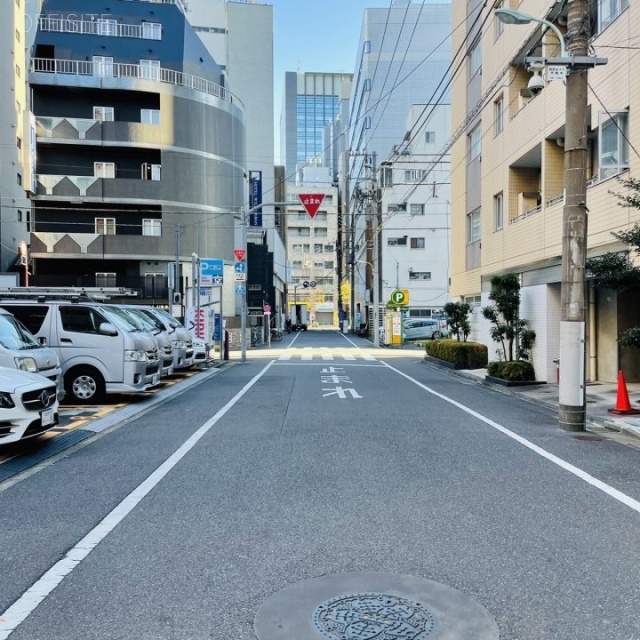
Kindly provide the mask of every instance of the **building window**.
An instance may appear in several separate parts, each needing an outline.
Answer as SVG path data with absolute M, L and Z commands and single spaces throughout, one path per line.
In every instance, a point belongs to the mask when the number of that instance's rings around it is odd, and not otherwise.
M 292 235 L 296 235 L 299 237 L 308 237 L 312 234 L 310 234 L 310 228 L 299 227 L 297 228 L 292 228 Z
M 145 297 L 166 297 L 165 280 L 165 274 L 161 273 L 144 273 L 144 281 Z
M 409 280 L 431 280 L 431 272 L 415 271 L 411 271 L 410 269 L 409 274 Z
M 94 162 L 94 176 L 98 178 L 115 178 L 115 163 L 108 162 Z
M 141 179 L 146 180 L 161 180 L 161 164 L 155 164 L 143 163 L 141 169 Z
M 314 244 L 314 253 L 322 253 L 323 251 L 323 245 L 321 244 Z
M 116 287 L 116 273 L 103 272 L 101 273 L 95 273 L 95 279 L 96 287 Z
M 390 246 L 406 246 L 407 244 L 407 236 L 403 236 L 405 237 L 388 238 L 387 241 L 387 245 Z
M 109 36 L 117 36 L 117 20 L 101 18 L 97 20 L 97 31 L 98 35 Z
M 110 76 L 114 76 L 114 61 L 113 57 L 99 56 L 92 56 L 93 66 L 93 75 L 103 77 Z
M 328 229 L 325 227 L 319 227 L 314 229 L 314 236 L 317 237 L 327 237 L 328 235 Z
M 368 78 L 364 80 L 363 91 L 371 91 L 371 79 Z
M 17 210 L 17 220 L 18 222 L 22 222 L 23 218 L 23 215 L 21 210 Z
M 494 209 L 495 231 L 503 229 L 504 219 L 504 210 L 503 203 L 504 205 L 503 193 L 500 193 L 494 196 Z
M 480 240 L 481 236 L 481 209 L 479 208 L 472 212 L 467 215 L 467 242 L 472 243 Z
M 471 132 L 468 137 L 469 137 L 469 159 L 472 160 L 480 156 L 481 150 L 481 126 L 479 123 Z
M 424 169 L 413 169 L 411 170 L 405 170 L 405 182 L 421 182 L 426 176 L 428 172 Z
M 296 269 L 302 269 L 303 267 L 303 262 L 300 260 L 294 260 L 293 263 L 293 268 Z
M 436 141 L 436 135 L 435 131 L 426 131 L 425 134 L 425 143 L 428 144 L 434 144 Z
M 413 249 L 424 249 L 425 247 L 425 238 L 423 237 L 417 237 L 415 238 L 411 238 L 410 241 L 410 248 Z
M 598 0 L 597 4 L 598 18 L 598 31 L 601 32 L 608 26 L 625 10 L 629 7 L 629 0 Z
M 474 75 L 480 71 L 482 63 L 482 57 L 481 40 L 479 37 L 472 46 L 469 52 L 470 77 L 474 76 Z
M 495 35 L 495 39 L 498 39 L 502 34 L 504 30 L 504 23 L 496 17 L 494 16 Z M 495 8 L 502 8 L 505 3 L 501 1 L 496 3 Z
M 326 205 L 333 204 L 333 195 L 329 194 L 326 194 L 322 203 Z
M 380 187 L 384 189 L 386 187 L 391 187 L 393 184 L 393 171 L 391 167 L 386 166 L 381 168 L 380 173 Z
M 16 139 L 16 145 L 18 149 L 21 149 L 22 147 L 22 142 L 21 137 L 18 136 Z
M 99 121 L 114 121 L 114 108 L 105 106 L 93 106 L 93 119 Z
M 323 266 L 324 266 L 325 269 L 333 269 L 334 267 L 334 262 L 332 261 L 325 261 Z
M 142 22 L 142 36 L 144 39 L 161 40 L 162 31 L 162 27 L 160 23 L 148 22 Z
M 17 28 L 15 31 L 15 38 L 17 42 L 20 42 L 21 40 L 21 35 L 19 30 Z
M 21 70 L 19 65 L 16 65 L 15 68 L 15 73 L 18 78 L 22 77 L 21 76 Z
M 20 186 L 22 186 L 22 175 L 19 173 L 17 173 L 17 184 Z
M 410 215 L 414 216 L 419 215 L 424 215 L 424 205 L 423 203 L 417 204 L 412 204 L 414 203 L 410 204 Z
M 502 95 L 494 103 L 494 129 L 495 135 L 499 134 L 503 131 L 504 125 L 504 99 Z
M 142 219 L 142 236 L 161 236 L 161 220 L 157 219 Z
M 363 54 L 367 54 L 371 52 L 371 41 L 368 40 L 363 43 Z
M 140 121 L 143 124 L 160 124 L 160 109 L 140 109 Z
M 140 78 L 150 80 L 158 80 L 160 76 L 160 60 L 142 59 L 140 61 Z
M 599 160 L 599 179 L 603 180 L 627 170 L 629 166 L 628 119 L 628 112 L 600 112 Z
M 116 229 L 115 218 L 101 218 L 95 218 L 95 233 L 99 235 L 116 235 Z
M 333 244 L 325 244 L 324 247 L 324 251 L 328 253 L 330 253 L 334 251 L 335 249 Z

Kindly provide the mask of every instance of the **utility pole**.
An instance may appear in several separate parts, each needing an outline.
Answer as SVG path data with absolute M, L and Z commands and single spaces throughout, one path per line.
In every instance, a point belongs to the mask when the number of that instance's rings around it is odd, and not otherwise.
M 568 0 L 566 41 L 558 27 L 551 22 L 514 9 L 500 7 L 494 10 L 496 17 L 507 24 L 540 23 L 553 30 L 561 44 L 561 57 L 527 57 L 524 62 L 531 67 L 564 67 L 566 82 L 565 141 L 564 169 L 565 203 L 563 208 L 560 342 L 559 427 L 568 431 L 584 431 L 586 424 L 586 271 L 587 237 L 586 175 L 587 165 L 588 69 L 607 63 L 607 59 L 588 56 L 590 30 L 589 0 Z
M 566 110 L 564 162 L 565 202 L 563 209 L 560 347 L 559 426 L 567 431 L 584 431 L 586 424 L 586 263 L 587 241 L 587 209 L 586 204 L 587 160 L 588 68 L 570 68 L 566 81 Z M 588 0 L 568 0 L 567 49 L 571 56 L 588 56 L 589 26 L 590 22 Z
M 376 161 L 377 155 L 374 151 L 372 155 L 372 162 L 371 169 L 372 173 L 371 188 L 369 196 L 373 211 L 373 230 L 374 234 L 373 239 L 373 268 L 372 272 L 373 282 L 373 304 L 374 306 L 373 319 L 374 328 L 373 341 L 373 347 L 379 347 L 379 330 L 380 320 L 379 316 L 380 304 L 379 296 L 380 292 L 380 254 L 379 235 L 381 231 L 377 187 L 377 170 Z

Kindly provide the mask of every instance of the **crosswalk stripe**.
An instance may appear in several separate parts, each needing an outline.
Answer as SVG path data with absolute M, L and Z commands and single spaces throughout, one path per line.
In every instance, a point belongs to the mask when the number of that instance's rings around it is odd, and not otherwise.
M 327 354 L 323 354 L 322 357 L 323 360 L 329 360 L 327 361 L 334 360 L 334 359 L 333 355 Z
M 376 361 L 376 358 L 373 356 L 369 355 L 365 355 L 364 357 L 363 355 L 364 360 L 371 361 Z
M 290 360 L 291 358 L 291 354 L 284 354 L 279 357 L 279 360 Z
M 344 354 L 343 357 L 346 360 L 356 360 L 356 357 L 350 354 Z

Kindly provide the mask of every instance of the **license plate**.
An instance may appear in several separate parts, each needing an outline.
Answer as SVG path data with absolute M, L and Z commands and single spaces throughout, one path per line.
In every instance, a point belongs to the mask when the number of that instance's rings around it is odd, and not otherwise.
M 41 420 L 42 426 L 47 426 L 53 424 L 55 420 L 55 412 L 53 408 L 47 409 L 41 412 Z

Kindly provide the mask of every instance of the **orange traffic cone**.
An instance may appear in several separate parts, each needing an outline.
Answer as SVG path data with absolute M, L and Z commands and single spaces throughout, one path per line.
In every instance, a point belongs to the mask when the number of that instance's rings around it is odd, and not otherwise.
M 616 406 L 614 409 L 609 409 L 608 412 L 616 414 L 626 415 L 633 414 L 640 414 L 640 410 L 631 408 L 623 372 L 619 370 Z

